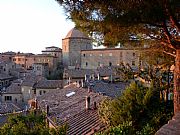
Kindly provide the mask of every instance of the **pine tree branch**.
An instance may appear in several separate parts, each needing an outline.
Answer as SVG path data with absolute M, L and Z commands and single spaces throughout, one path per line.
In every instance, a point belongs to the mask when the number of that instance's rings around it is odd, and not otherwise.
M 176 55 L 169 52 L 163 51 L 163 53 L 170 55 L 174 57 L 176 57 Z
M 165 47 L 168 47 L 172 49 L 176 50 L 176 48 L 170 44 L 166 42 L 162 41 L 161 44 L 162 45 Z

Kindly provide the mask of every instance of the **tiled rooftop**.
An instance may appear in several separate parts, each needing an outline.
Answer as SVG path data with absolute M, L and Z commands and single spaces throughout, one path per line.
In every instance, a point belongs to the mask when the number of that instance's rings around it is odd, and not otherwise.
M 64 72 L 67 74 L 67 77 L 78 78 L 82 78 L 86 76 L 84 75 L 90 75 L 94 74 L 95 77 L 97 77 L 97 74 L 100 74 L 100 76 L 106 76 L 115 75 L 116 73 L 116 72 L 115 68 L 111 67 L 112 68 L 108 67 L 102 67 L 104 68 L 93 69 L 95 70 L 91 69 L 93 70 L 87 69 L 69 69 Z
M 22 68 L 17 68 L 9 70 L 12 72 L 17 72 L 24 73 L 28 72 L 24 69 Z
M 14 77 L 6 74 L 4 74 L 0 73 L 0 80 L 7 79 L 12 79 Z
M 106 83 L 102 81 L 95 81 L 89 84 L 91 84 L 91 89 L 96 92 L 99 93 L 101 93 L 105 95 L 113 98 L 116 97 L 120 96 L 124 90 L 129 84 L 130 83 L 117 82 L 119 83 Z
M 67 77 L 77 78 L 81 78 L 85 77 L 85 75 L 95 74 L 94 73 L 96 72 L 94 70 L 84 69 L 69 69 L 64 72 L 69 76 Z
M 62 81 L 60 80 L 41 80 L 37 82 L 34 87 L 37 88 L 50 89 L 62 88 Z
M 75 28 L 72 28 L 68 33 L 65 38 L 82 38 L 89 39 L 88 36 L 87 36 L 82 32 Z
M 0 101 L 0 114 L 8 113 L 12 113 L 14 111 L 20 111 L 21 109 L 16 105 L 12 103 L 1 103 Z
M 66 123 L 67 121 L 69 126 L 68 133 L 71 134 L 81 134 L 85 133 L 93 128 L 104 125 L 100 122 L 100 121 L 97 115 L 97 110 L 86 110 L 85 105 L 85 100 L 86 96 L 90 96 L 91 100 L 90 106 L 93 108 L 93 104 L 94 102 L 98 103 L 105 97 L 96 93 L 92 92 L 88 92 L 88 90 L 83 88 L 78 88 L 73 84 L 72 84 L 63 89 L 54 91 L 50 93 L 47 93 L 41 96 L 38 100 L 41 107 L 41 108 L 45 109 L 46 104 L 50 106 L 50 113 L 49 117 L 53 120 L 56 119 L 56 124 L 60 125 L 66 121 Z M 75 94 L 68 97 L 67 94 L 73 93 L 71 92 L 75 92 Z M 75 123 L 78 125 L 73 125 L 73 123 Z
M 67 131 L 68 135 L 79 135 L 86 134 L 92 132 L 92 135 L 97 129 L 97 131 L 102 128 L 104 128 L 105 125 L 103 124 L 99 118 L 97 111 L 97 110 L 85 110 L 81 112 L 68 119 L 64 122 L 67 122 L 69 126 L 68 133 Z
M 21 85 L 18 83 L 13 83 L 8 87 L 7 88 L 5 93 L 10 94 L 21 94 Z
M 45 79 L 45 78 L 41 76 L 29 75 L 27 76 L 26 76 L 21 85 L 24 86 L 26 86 L 33 87 L 36 82 L 41 80 Z

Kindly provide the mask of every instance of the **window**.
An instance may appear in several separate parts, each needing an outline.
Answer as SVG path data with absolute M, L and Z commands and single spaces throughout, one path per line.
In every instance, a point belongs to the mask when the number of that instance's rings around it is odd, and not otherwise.
M 132 61 L 132 66 L 135 66 L 135 61 Z
M 112 56 L 112 53 L 109 53 L 109 56 Z
M 112 64 L 113 63 L 109 62 L 109 66 L 112 66 Z
M 47 91 L 43 91 L 44 95 L 46 92 Z
M 133 56 L 135 56 L 135 53 L 133 53 Z
M 85 54 L 82 55 L 85 57 Z
M 21 61 L 21 58 L 18 58 L 18 61 Z
M 102 57 L 103 55 L 104 54 L 100 54 L 98 55 Z
M 36 89 L 33 90 L 34 94 L 36 94 Z
M 5 81 L 5 85 L 9 84 L 8 83 L 8 81 Z
M 92 54 L 89 54 L 89 56 L 92 56 Z
M 5 101 L 12 101 L 12 96 L 5 96 Z
M 42 91 L 39 91 L 39 95 L 42 95 Z
M 86 62 L 86 68 L 88 66 L 88 62 Z

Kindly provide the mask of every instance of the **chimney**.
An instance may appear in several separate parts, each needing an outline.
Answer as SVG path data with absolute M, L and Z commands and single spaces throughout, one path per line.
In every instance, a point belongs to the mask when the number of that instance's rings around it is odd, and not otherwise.
M 90 86 L 88 86 L 88 93 L 92 92 Z
M 98 80 L 100 80 L 100 74 L 99 73 L 97 74 Z
M 68 82 L 69 86 L 71 82 L 71 78 L 69 77 Z
M 92 79 L 94 82 L 95 79 L 94 74 L 92 74 Z
M 95 110 L 97 109 L 97 105 L 96 102 L 94 102 L 93 107 L 94 111 Z
M 87 75 L 85 73 L 85 81 L 87 81 Z
M 50 115 L 49 114 L 49 105 L 46 105 L 46 116 Z
M 38 107 L 38 102 L 36 98 L 35 100 L 35 108 L 37 111 Z
M 82 89 L 84 86 L 84 82 L 85 81 L 81 80 L 81 85 Z
M 49 122 L 48 118 L 49 114 L 49 105 L 46 105 L 46 123 L 48 128 L 49 126 Z
M 90 97 L 88 96 L 86 96 L 86 110 L 89 110 L 90 108 Z

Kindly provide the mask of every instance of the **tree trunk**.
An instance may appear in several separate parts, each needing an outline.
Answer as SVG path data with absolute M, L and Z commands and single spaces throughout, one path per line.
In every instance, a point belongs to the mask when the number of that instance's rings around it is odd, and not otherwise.
M 179 112 L 180 112 L 180 49 L 177 49 L 176 52 L 175 66 L 174 75 L 174 114 L 175 114 Z

